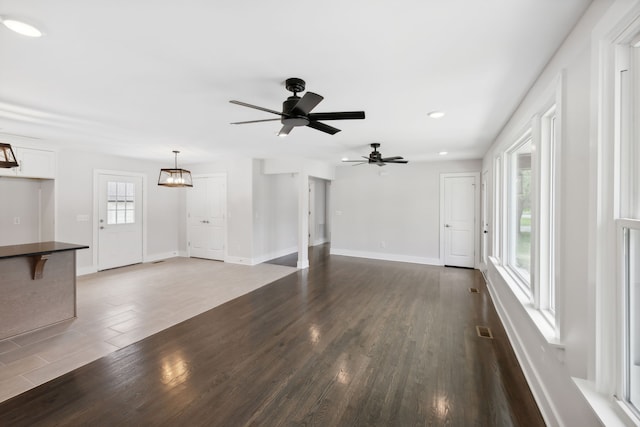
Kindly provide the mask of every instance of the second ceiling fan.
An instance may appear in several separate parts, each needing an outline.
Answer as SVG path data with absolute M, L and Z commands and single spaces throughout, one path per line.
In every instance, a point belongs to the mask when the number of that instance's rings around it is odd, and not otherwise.
M 367 163 L 370 164 L 376 164 L 379 166 L 383 166 L 388 163 L 404 164 L 408 163 L 408 160 L 404 160 L 403 156 L 382 157 L 382 154 L 376 149 L 380 147 L 380 143 L 372 143 L 371 146 L 374 150 L 367 156 L 362 156 L 363 160 L 343 160 L 343 162 L 355 162 L 354 166 Z
M 317 106 L 324 98 L 321 96 L 312 92 L 306 92 L 301 98 L 297 94 L 305 90 L 305 84 L 304 80 L 297 78 L 290 78 L 286 80 L 286 88 L 294 94 L 288 97 L 283 103 L 281 112 L 234 100 L 229 101 L 234 104 L 267 112 L 280 116 L 280 118 L 235 122 L 230 124 L 245 124 L 280 120 L 283 126 L 277 135 L 283 136 L 287 135 L 294 127 L 307 126 L 312 128 L 333 135 L 341 130 L 319 121 L 337 120 L 364 119 L 365 115 L 364 111 L 339 112 L 311 113 L 311 110 Z

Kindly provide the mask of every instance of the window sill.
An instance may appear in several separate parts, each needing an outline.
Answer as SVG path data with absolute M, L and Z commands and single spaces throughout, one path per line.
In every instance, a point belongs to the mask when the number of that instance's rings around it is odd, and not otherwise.
M 639 420 L 620 402 L 601 393 L 598 393 L 593 382 L 578 378 L 573 378 L 574 382 L 600 420 L 602 424 L 608 427 L 621 427 L 638 425 Z
M 551 324 L 545 314 L 536 308 L 530 301 L 530 296 L 525 293 L 510 273 L 504 266 L 500 265 L 497 259 L 489 257 L 491 263 L 511 290 L 522 306 L 529 317 L 548 344 L 561 352 L 564 350 L 564 344 L 560 341 L 556 330 Z M 563 359 L 559 353 L 559 359 Z

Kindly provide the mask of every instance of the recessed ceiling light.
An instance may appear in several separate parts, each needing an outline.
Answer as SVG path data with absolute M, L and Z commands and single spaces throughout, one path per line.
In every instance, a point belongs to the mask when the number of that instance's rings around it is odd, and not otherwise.
M 0 17 L 0 21 L 8 28 L 13 31 L 19 34 L 30 37 L 40 37 L 44 34 L 40 30 L 33 26 L 22 21 L 11 18 L 4 18 Z
M 429 112 L 428 115 L 430 118 L 437 119 L 441 118 L 445 116 L 445 112 L 441 111 L 431 111 L 433 112 Z
M 341 161 L 347 161 L 348 159 L 348 157 L 342 157 Z
M 449 153 L 446 151 L 440 151 L 438 154 L 442 156 L 446 155 Z

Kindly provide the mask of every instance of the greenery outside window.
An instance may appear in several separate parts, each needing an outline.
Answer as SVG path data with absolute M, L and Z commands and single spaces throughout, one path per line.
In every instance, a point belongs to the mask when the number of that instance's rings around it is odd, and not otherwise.
M 532 140 L 530 130 L 507 152 L 508 168 L 507 219 L 507 252 L 506 256 L 507 266 L 525 292 L 531 294 L 532 251 L 533 219 L 533 185 L 534 179 L 532 165 Z

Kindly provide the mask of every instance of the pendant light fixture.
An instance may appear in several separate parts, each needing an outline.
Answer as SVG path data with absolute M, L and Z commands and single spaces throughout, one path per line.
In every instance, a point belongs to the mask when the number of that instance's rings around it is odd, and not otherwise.
M 193 187 L 192 180 L 191 172 L 187 170 L 177 168 L 177 156 L 179 151 L 174 150 L 175 158 L 174 168 L 166 168 L 161 169 L 158 181 L 158 186 L 179 187 Z
M 11 168 L 19 166 L 16 160 L 15 155 L 10 144 L 4 143 L 0 143 L 0 168 Z

